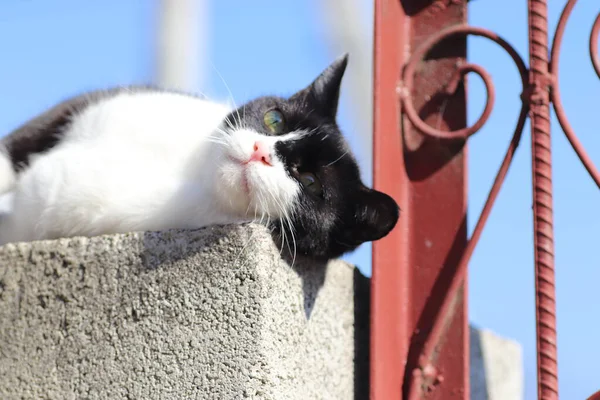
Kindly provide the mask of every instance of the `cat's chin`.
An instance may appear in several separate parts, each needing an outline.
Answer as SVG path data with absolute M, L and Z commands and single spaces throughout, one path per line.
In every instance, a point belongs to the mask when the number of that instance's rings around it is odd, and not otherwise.
M 220 187 L 218 189 L 218 199 L 222 206 L 227 207 L 232 214 L 253 220 L 271 220 L 278 219 L 290 214 L 298 193 L 298 185 L 285 171 L 282 165 L 268 166 L 257 163 L 242 162 L 234 158 L 228 157 L 221 169 Z

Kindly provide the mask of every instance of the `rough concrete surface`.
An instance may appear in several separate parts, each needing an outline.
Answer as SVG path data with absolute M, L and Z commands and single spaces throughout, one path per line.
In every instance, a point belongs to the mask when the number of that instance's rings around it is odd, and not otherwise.
M 515 341 L 500 337 L 492 332 L 471 327 L 470 332 L 470 391 L 472 400 L 520 400 L 524 398 L 524 375 L 521 346 Z
M 327 265 L 305 265 L 297 261 L 293 269 L 282 259 L 268 232 L 262 227 L 251 225 L 234 227 L 215 227 L 194 231 L 170 231 L 159 233 L 136 233 L 89 238 L 78 238 L 7 245 L 0 248 L 0 399 L 232 399 L 249 398 L 272 399 L 343 399 L 366 398 L 368 375 L 368 280 L 346 263 L 337 260 Z
M 130 234 L 25 243 L 0 247 L 0 400 L 29 399 L 368 399 L 368 336 L 369 282 L 353 267 L 339 260 L 326 265 L 312 264 L 296 260 L 293 268 L 283 259 L 266 229 L 255 225 L 205 228 L 201 230 Z M 523 377 L 520 345 L 490 333 L 471 328 L 471 400 L 515 400 L 522 399 Z

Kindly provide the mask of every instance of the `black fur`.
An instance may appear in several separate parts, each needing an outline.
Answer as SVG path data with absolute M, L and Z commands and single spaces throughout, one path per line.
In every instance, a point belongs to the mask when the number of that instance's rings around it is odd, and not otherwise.
M 279 97 L 262 97 L 254 100 L 234 111 L 227 117 L 227 123 L 235 125 L 240 123 L 264 134 L 270 133 L 263 121 L 264 112 L 277 108 L 284 116 L 286 128 L 282 133 L 303 130 L 311 133 L 295 141 L 278 142 L 275 150 L 286 164 L 289 174 L 297 179 L 302 172 L 310 172 L 316 175 L 323 187 L 323 196 L 316 196 L 306 190 L 301 194 L 300 201 L 292 218 L 297 253 L 320 259 L 334 258 L 354 249 L 364 242 L 376 240 L 386 236 L 394 227 L 399 217 L 398 204 L 388 195 L 366 187 L 360 179 L 359 167 L 337 125 L 336 118 L 341 81 L 347 64 L 347 55 L 338 59 L 320 75 L 312 84 L 287 99 Z M 272 229 L 279 233 L 280 223 L 273 223 Z
M 14 171 L 19 172 L 29 165 L 30 157 L 33 155 L 46 152 L 59 143 L 62 137 L 62 133 L 69 124 L 73 114 L 83 109 L 90 103 L 87 95 L 82 95 L 59 104 L 18 128 L 2 139 L 2 144 L 5 148 L 11 160 Z

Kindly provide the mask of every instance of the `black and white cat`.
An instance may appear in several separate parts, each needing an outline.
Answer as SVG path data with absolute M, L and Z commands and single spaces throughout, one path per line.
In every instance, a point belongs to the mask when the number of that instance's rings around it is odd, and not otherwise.
M 197 228 L 210 225 L 262 221 L 278 235 L 285 234 L 300 254 L 323 259 L 338 257 L 365 242 L 383 238 L 396 225 L 400 211 L 395 201 L 386 194 L 365 187 L 360 178 L 358 166 L 335 122 L 341 82 L 347 63 L 347 55 L 336 60 L 307 87 L 288 98 L 260 97 L 236 109 L 195 96 L 143 87 L 120 88 L 89 93 L 65 101 L 23 125 L 0 141 L 0 190 L 3 215 L 0 221 L 0 243 L 149 230 Z

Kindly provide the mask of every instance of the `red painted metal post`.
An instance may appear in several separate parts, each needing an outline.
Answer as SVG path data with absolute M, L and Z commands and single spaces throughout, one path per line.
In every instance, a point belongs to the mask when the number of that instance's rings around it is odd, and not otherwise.
M 375 0 L 374 132 L 374 185 L 390 194 L 400 203 L 401 221 L 391 235 L 374 244 L 373 257 L 371 343 L 371 398 L 379 400 L 406 399 L 413 376 L 417 376 L 419 398 L 442 399 L 468 399 L 468 332 L 466 306 L 466 280 L 452 302 L 451 312 L 444 324 L 446 334 L 438 345 L 432 362 L 422 368 L 420 357 L 424 345 L 466 245 L 466 149 L 464 140 L 441 140 L 424 135 L 404 118 L 400 99 L 405 89 L 401 80 L 402 70 L 413 50 L 445 27 L 466 23 L 466 1 L 421 1 Z M 434 127 L 446 130 L 456 130 L 466 126 L 465 87 L 459 83 L 451 95 L 447 89 L 466 57 L 466 38 L 458 37 L 445 40 L 443 45 L 433 49 L 415 72 L 413 90 L 409 95 L 423 120 Z
M 396 400 L 402 398 L 402 382 L 410 336 L 410 328 L 407 323 L 408 317 L 409 279 L 410 267 L 407 249 L 409 245 L 411 216 L 406 209 L 408 198 L 408 178 L 404 164 L 403 146 L 400 130 L 400 104 L 397 93 L 398 80 L 403 66 L 408 56 L 405 50 L 409 33 L 409 21 L 399 0 L 375 0 L 374 63 L 374 111 L 373 164 L 374 186 L 395 198 L 401 208 L 401 217 L 397 226 L 387 237 L 373 244 L 371 313 L 370 398 L 380 400 Z
M 552 81 L 549 69 L 547 10 L 546 0 L 528 0 L 529 27 L 530 93 L 530 113 L 532 138 L 534 241 L 536 294 L 538 399 L 543 400 L 558 400 L 558 386 L 557 367 L 554 258 L 551 150 L 550 125 L 550 89 Z

